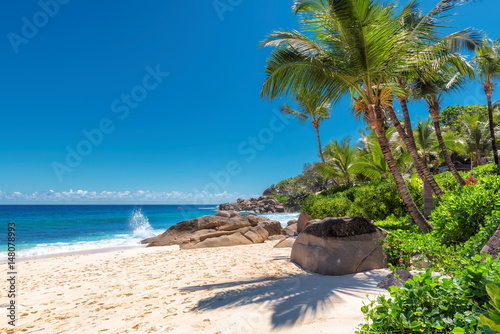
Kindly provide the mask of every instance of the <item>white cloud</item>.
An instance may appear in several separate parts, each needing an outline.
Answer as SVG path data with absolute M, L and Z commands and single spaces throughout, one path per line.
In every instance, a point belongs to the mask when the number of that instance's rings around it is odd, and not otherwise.
M 45 192 L 22 193 L 18 192 L 7 193 L 0 190 L 0 204 L 197 204 L 201 205 L 206 204 L 216 204 L 235 201 L 240 197 L 246 198 L 251 197 L 257 197 L 257 195 L 246 196 L 245 194 L 224 192 L 215 194 L 204 192 L 200 192 L 192 193 L 176 191 L 168 192 L 164 192 L 144 190 L 132 191 L 102 191 L 98 192 L 83 190 L 71 190 L 59 192 L 52 190 Z

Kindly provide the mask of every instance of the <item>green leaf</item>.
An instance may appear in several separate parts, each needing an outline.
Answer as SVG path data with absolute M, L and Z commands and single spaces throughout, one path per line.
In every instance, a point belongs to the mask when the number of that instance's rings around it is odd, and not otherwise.
M 464 334 L 466 333 L 464 329 L 460 327 L 457 327 L 453 329 L 452 333 L 455 334 Z
M 481 261 L 482 259 L 481 255 L 477 254 L 474 256 L 474 259 L 477 261 Z

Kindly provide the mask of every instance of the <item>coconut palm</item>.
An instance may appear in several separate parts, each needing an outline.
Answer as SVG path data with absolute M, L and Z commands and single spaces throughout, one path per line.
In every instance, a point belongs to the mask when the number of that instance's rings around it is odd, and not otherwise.
M 351 184 L 356 176 L 352 169 L 353 166 L 356 162 L 357 148 L 350 145 L 351 137 L 345 137 L 339 142 L 336 140 L 331 140 L 330 144 L 326 145 L 324 149 L 324 155 L 327 160 L 327 164 L 318 164 L 317 167 L 323 175 L 340 179 L 345 184 Z
M 330 117 L 330 106 L 331 102 L 328 100 L 323 100 L 320 95 L 316 94 L 315 91 L 307 91 L 303 90 L 298 93 L 295 98 L 299 106 L 299 110 L 294 109 L 287 104 L 282 105 L 280 109 L 283 114 L 296 119 L 299 123 L 303 124 L 310 120 L 316 132 L 318 147 L 319 151 L 319 155 L 323 163 L 326 163 L 323 155 L 319 132 L 319 127 L 322 122 Z
M 488 105 L 489 126 L 491 142 L 495 165 L 500 163 L 498 154 L 495 131 L 495 125 L 493 115 L 492 94 L 496 85 L 493 81 L 500 78 L 500 39 L 493 41 L 487 38 L 484 38 L 480 46 L 477 48 L 474 60 L 478 77 L 483 82 L 483 89 L 487 97 Z
M 462 117 L 462 121 L 464 129 L 463 139 L 464 145 L 464 152 L 472 158 L 472 162 L 474 166 L 479 166 L 482 157 L 489 155 L 490 145 L 489 123 L 485 116 L 478 113 L 470 115 L 465 115 Z
M 364 131 L 359 131 L 362 137 L 360 140 L 361 145 L 358 149 L 357 157 L 355 163 L 352 165 L 350 170 L 358 175 L 362 175 L 368 179 L 375 179 L 388 178 L 392 177 L 390 170 L 379 143 L 376 135 L 373 131 L 367 135 Z M 405 176 L 409 176 L 414 172 L 410 170 L 412 166 L 411 164 L 412 158 L 409 152 L 404 146 L 394 128 L 388 128 L 386 135 L 389 141 L 390 147 L 399 169 L 403 169 Z
M 426 167 L 432 166 L 435 170 L 439 165 L 439 144 L 436 135 L 436 133 L 430 124 L 431 118 L 429 117 L 425 123 L 419 119 L 414 131 L 415 137 L 415 142 L 419 151 L 419 154 L 423 157 Z M 426 180 L 423 181 L 424 216 L 429 217 L 434 208 L 434 204 L 431 191 L 430 186 Z
M 382 106 L 392 100 L 392 93 L 387 85 L 396 77 L 404 76 L 408 69 L 420 63 L 436 57 L 443 52 L 444 45 L 428 46 L 436 37 L 433 30 L 428 28 L 442 25 L 445 12 L 457 6 L 463 1 L 441 0 L 410 34 L 401 28 L 401 23 L 420 13 L 417 1 L 411 1 L 400 11 L 396 9 L 396 1 L 382 2 L 367 0 L 331 1 L 321 0 L 296 0 L 294 6 L 295 13 L 301 16 L 304 25 L 311 36 L 309 37 L 295 30 L 277 31 L 273 33 L 263 42 L 263 46 L 273 46 L 275 49 L 268 60 L 266 68 L 266 78 L 262 92 L 263 96 L 272 100 L 283 95 L 292 95 L 302 90 L 314 89 L 329 97 L 334 102 L 351 93 L 356 98 L 364 114 L 364 118 L 376 134 L 380 147 L 403 200 L 414 221 L 424 233 L 433 229 L 415 204 L 391 151 L 384 126 L 386 116 Z
M 458 55 L 451 59 L 453 63 L 438 64 L 442 66 L 430 65 L 435 69 L 426 70 L 425 77 L 421 76 L 416 82 L 415 86 L 416 95 L 427 102 L 429 112 L 433 120 L 436 137 L 448 168 L 460 185 L 465 186 L 465 182 L 458 172 L 451 158 L 444 140 L 440 123 L 440 116 L 441 106 L 444 95 L 456 92 L 464 88 L 469 78 L 473 78 L 474 74 L 471 65 L 460 56 Z

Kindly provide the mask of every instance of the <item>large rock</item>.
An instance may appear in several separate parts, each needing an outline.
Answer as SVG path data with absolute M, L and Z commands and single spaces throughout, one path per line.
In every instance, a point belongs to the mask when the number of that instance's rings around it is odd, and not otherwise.
M 283 235 L 284 233 L 283 227 L 282 227 L 280 222 L 278 221 L 260 221 L 257 226 L 260 226 L 267 230 L 269 234 L 269 236 L 279 235 Z
M 289 248 L 293 247 L 295 240 L 294 238 L 286 238 L 275 245 L 274 248 Z
M 361 217 L 347 218 L 326 218 L 320 221 L 310 223 L 298 236 L 292 248 L 291 260 L 307 270 L 326 275 L 343 275 L 387 267 L 387 257 L 382 245 L 382 240 L 387 236 L 388 232 L 376 226 L 369 219 Z
M 311 219 L 310 215 L 306 212 L 302 212 L 299 216 L 297 224 L 297 232 L 299 233 L 303 231 L 305 229 L 306 225 Z
M 407 281 L 413 278 L 410 272 L 406 270 L 402 269 L 397 269 L 396 272 L 387 275 L 377 286 L 378 288 L 387 289 L 392 286 L 394 286 L 401 287 L 405 285 L 406 281 Z
M 481 252 L 486 253 L 492 255 L 494 259 L 498 258 L 500 251 L 500 226 L 499 226 L 494 234 L 489 240 L 486 244 L 481 251 Z
M 298 235 L 297 228 L 297 224 L 293 224 L 286 226 L 283 230 L 285 235 L 293 237 Z
M 260 243 L 266 240 L 269 235 L 268 229 L 272 231 L 276 231 L 276 223 L 267 218 L 253 214 L 243 214 L 233 211 L 220 211 L 215 214 L 210 216 L 205 216 L 189 220 L 180 222 L 166 230 L 164 233 L 156 237 L 143 240 L 143 243 L 148 243 L 148 247 L 157 246 L 179 245 L 183 248 L 191 248 L 214 247 Z

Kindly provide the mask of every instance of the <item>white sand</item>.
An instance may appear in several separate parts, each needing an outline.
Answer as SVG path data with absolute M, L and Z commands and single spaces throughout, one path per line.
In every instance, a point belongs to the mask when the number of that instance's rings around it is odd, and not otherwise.
M 4 310 L 0 326 L 0 333 L 213 333 L 352 333 L 363 318 L 360 308 L 367 301 L 366 294 L 373 296 L 388 292 L 375 287 L 389 271 L 378 270 L 339 277 L 323 276 L 306 272 L 289 261 L 290 248 L 274 249 L 275 241 L 268 241 L 263 244 L 222 248 L 179 250 L 177 246 L 153 248 L 141 248 L 112 252 L 41 259 L 18 263 L 18 314 L 20 318 L 14 332 L 6 322 L 4 305 L 9 302 L 3 292 L 0 301 Z M 1 271 L 6 278 L 6 264 Z

